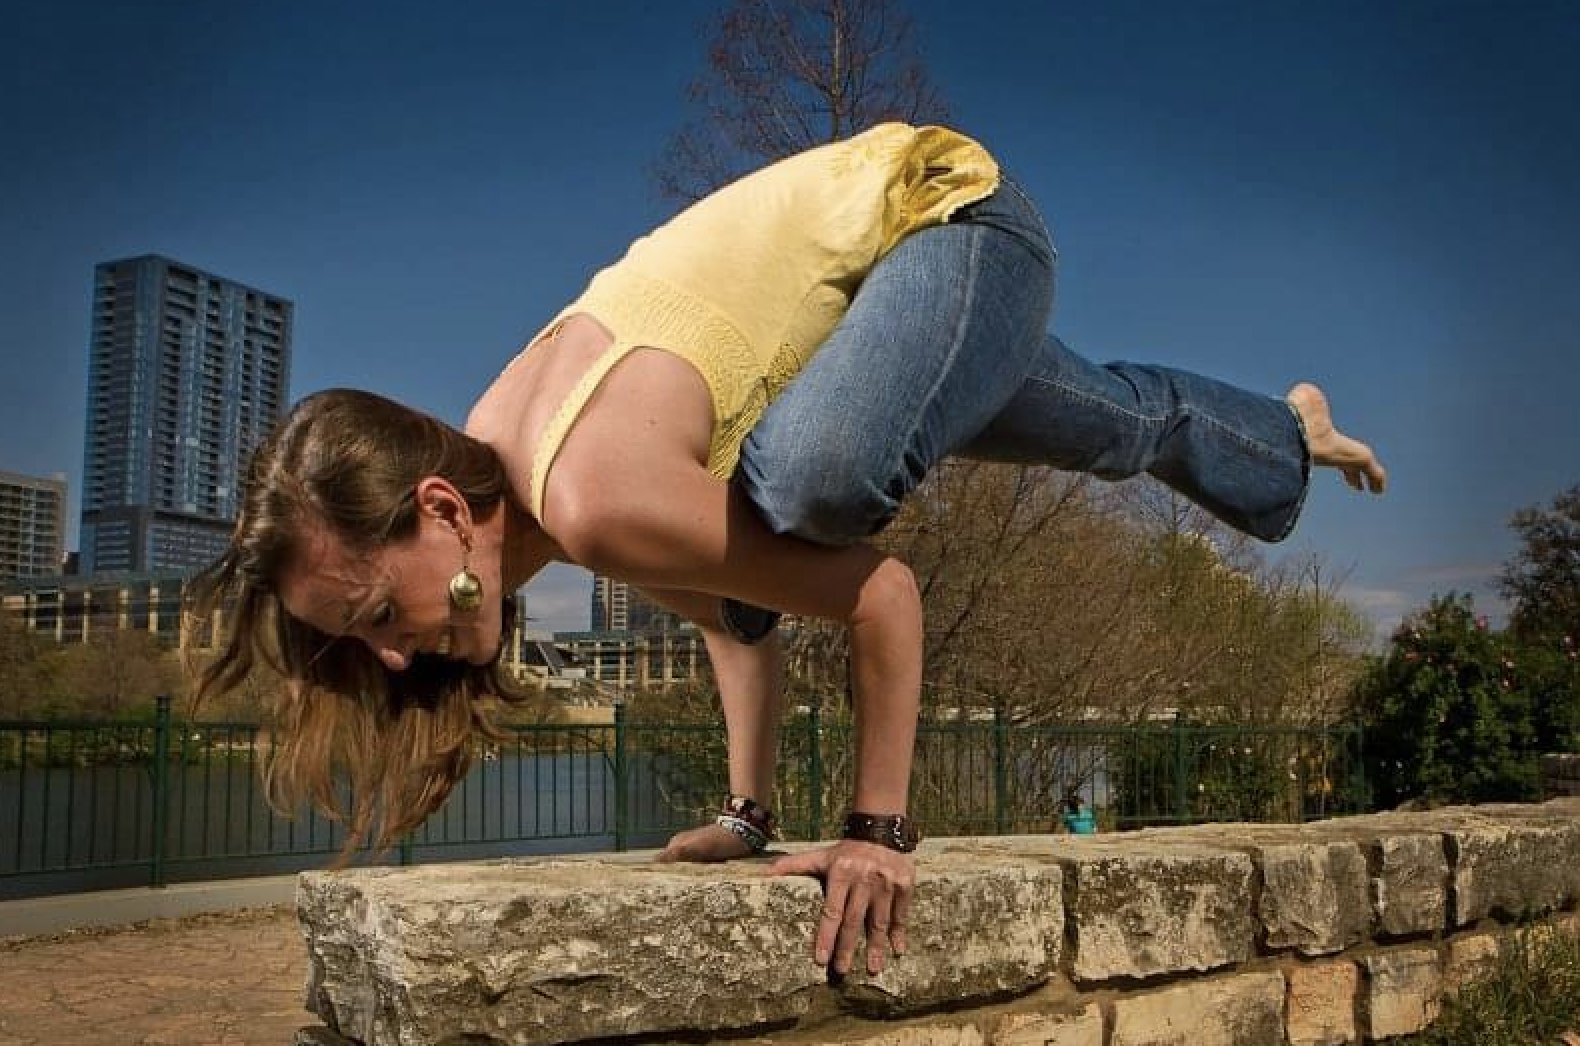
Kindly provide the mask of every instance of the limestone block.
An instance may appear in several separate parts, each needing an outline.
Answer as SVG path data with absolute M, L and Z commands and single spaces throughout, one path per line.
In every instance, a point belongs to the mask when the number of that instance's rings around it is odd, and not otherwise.
M 1142 978 L 1167 973 L 1207 970 L 1248 959 L 1253 953 L 1257 926 L 1252 901 L 1253 864 L 1248 855 L 1187 846 L 1147 847 L 1131 844 L 1073 846 L 1064 851 L 1065 901 L 1073 933 L 1073 975 L 1077 981 L 1091 982 L 1120 977 Z
M 1367 1034 L 1374 1039 L 1415 1033 L 1429 1025 L 1438 1015 L 1442 991 L 1442 977 L 1436 950 L 1431 948 L 1412 948 L 1380 953 L 1361 959 L 1368 976 L 1364 992 Z
M 1360 972 L 1353 962 L 1337 961 L 1298 965 L 1286 971 L 1288 986 L 1287 1013 L 1287 1037 L 1289 1046 L 1340 1046 L 1357 1041 L 1355 1005 Z
M 867 975 L 861 956 L 843 988 L 846 1001 L 863 1010 L 895 1015 L 944 1004 L 1026 989 L 1048 981 L 1056 972 L 1063 947 L 1065 916 L 1062 895 L 1062 870 L 1052 863 L 943 855 L 918 861 L 918 888 L 912 911 L 907 954 L 899 961 L 890 961 L 881 974 Z
M 1115 1002 L 1111 1046 L 1264 1046 L 1283 1042 L 1282 1014 L 1285 990 L 1284 978 L 1276 972 L 1242 974 L 1224 978 L 1185 983 L 1154 992 L 1121 998 Z
M 1535 910 L 1558 908 L 1580 897 L 1580 819 L 1540 814 L 1541 807 L 1513 813 L 1507 808 L 1477 808 L 1476 812 L 1450 811 L 1435 812 L 1453 821 L 1444 827 L 1451 855 L 1454 904 L 1453 925 L 1462 927 L 1494 914 L 1513 920 Z
M 681 866 L 593 860 L 485 862 L 303 874 L 297 897 L 309 954 L 308 1006 L 335 1031 L 370 1046 L 420 1046 L 461 1040 L 517 1046 L 605 1037 L 742 1028 L 800 1017 L 826 989 L 827 972 L 812 961 L 809 950 L 823 899 L 813 879 L 765 877 L 759 865 Z M 908 952 L 881 975 L 846 978 L 843 990 L 851 1003 L 897 1013 L 1035 987 L 1055 971 L 1063 924 L 1058 867 L 1030 862 L 934 860 L 920 862 Z
M 1409 833 L 1380 834 L 1371 847 L 1376 873 L 1373 879 L 1373 894 L 1378 926 L 1382 933 L 1396 936 L 1439 932 L 1445 927 L 1448 905 L 1449 867 L 1442 836 L 1435 834 Z
M 988 1046 L 1103 1046 L 1104 1024 L 1101 1009 L 1093 1003 L 1078 1013 L 1057 1015 L 1039 1014 L 1018 1014 L 1000 1019 L 993 1027 L 988 1040 Z
M 1367 863 L 1358 845 L 1344 840 L 1309 839 L 1301 842 L 1266 844 L 1255 849 L 1263 874 L 1263 888 L 1257 911 L 1267 932 L 1266 943 L 1271 948 L 1294 948 L 1307 955 L 1332 954 L 1358 943 L 1367 938 L 1372 914 Z
M 1500 938 L 1492 934 L 1473 934 L 1449 940 L 1444 972 L 1444 990 L 1446 994 L 1454 994 L 1466 986 L 1495 972 L 1501 952 Z

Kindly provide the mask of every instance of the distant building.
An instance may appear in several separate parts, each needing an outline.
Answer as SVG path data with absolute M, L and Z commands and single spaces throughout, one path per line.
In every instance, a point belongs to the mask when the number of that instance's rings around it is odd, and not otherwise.
M 554 673 L 619 689 L 659 687 L 696 683 L 705 678 L 709 663 L 702 635 L 692 627 L 679 630 L 637 632 L 619 631 L 561 632 L 554 634 L 553 644 L 559 664 L 550 668 L 550 679 Z
M 592 631 L 633 632 L 677 630 L 683 625 L 680 617 L 643 596 L 641 592 L 625 582 L 595 574 L 591 598 L 590 627 Z
M 63 569 L 67 490 L 64 478 L 38 478 L 0 471 L 0 581 L 59 575 Z
M 171 648 L 181 643 L 181 606 L 187 576 L 179 573 L 84 577 L 39 577 L 8 582 L 0 590 L 0 608 L 30 631 L 62 643 L 83 643 L 99 634 L 116 631 L 144 631 L 156 636 Z M 208 642 L 208 636 L 196 637 L 201 644 Z
M 94 276 L 81 525 L 82 573 L 190 571 L 213 560 L 223 551 L 236 515 L 247 456 L 279 420 L 287 405 L 293 305 L 287 300 L 163 257 L 152 255 L 99 264 Z

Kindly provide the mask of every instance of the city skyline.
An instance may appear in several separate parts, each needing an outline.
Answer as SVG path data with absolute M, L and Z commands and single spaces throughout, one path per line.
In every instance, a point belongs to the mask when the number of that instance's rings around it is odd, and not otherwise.
M 1381 450 L 1395 486 L 1381 502 L 1358 498 L 1321 476 L 1293 542 L 1270 556 L 1316 554 L 1348 579 L 1343 593 L 1384 627 L 1437 591 L 1469 590 L 1496 616 L 1495 575 L 1515 548 L 1507 517 L 1580 481 L 1580 422 L 1568 403 L 1580 316 L 1572 289 L 1580 275 L 1580 79 L 1569 57 L 1580 43 L 1580 14 L 1560 3 L 1414 5 L 1338 2 L 1316 9 L 1234 2 L 1188 7 L 1002 3 L 967 12 L 937 1 L 908 4 L 926 62 L 958 125 L 987 143 L 1045 210 L 1062 253 L 1055 331 L 1089 356 L 1174 362 L 1274 393 L 1306 377 L 1328 387 L 1343 423 Z M 455 421 L 514 350 L 600 267 L 673 209 L 654 195 L 650 169 L 685 116 L 685 85 L 705 63 L 701 6 L 683 16 L 631 2 L 561 10 L 482 4 L 455 18 L 401 2 L 366 11 L 335 3 L 304 11 L 172 4 L 156 15 L 97 3 L 24 10 L 0 50 L 0 110 L 10 158 L 0 163 L 0 238 L 15 246 L 0 263 L 0 340 L 12 379 L 0 392 L 0 468 L 37 475 L 65 472 L 79 497 L 90 270 L 98 260 L 155 252 L 277 292 L 298 303 L 297 359 L 289 399 L 332 384 L 371 387 Z M 586 622 L 589 578 L 553 567 L 530 604 L 543 628 Z M 582 41 L 599 59 L 585 63 L 547 40 Z

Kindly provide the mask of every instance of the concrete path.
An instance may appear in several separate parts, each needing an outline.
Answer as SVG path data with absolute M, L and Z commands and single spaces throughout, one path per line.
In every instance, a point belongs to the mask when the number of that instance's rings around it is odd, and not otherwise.
M 50 937 L 0 940 L 0 1046 L 289 1046 L 299 1028 L 320 1023 L 302 1007 L 307 958 L 294 911 L 281 907 L 147 922 L 130 927 L 77 931 Z

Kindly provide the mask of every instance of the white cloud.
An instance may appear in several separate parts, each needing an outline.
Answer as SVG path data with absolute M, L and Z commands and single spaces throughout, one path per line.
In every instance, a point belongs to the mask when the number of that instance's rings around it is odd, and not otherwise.
M 582 631 L 588 629 L 590 613 L 591 574 L 584 569 L 564 564 L 555 563 L 549 565 L 525 587 L 525 611 L 529 619 L 525 624 L 530 631 Z

